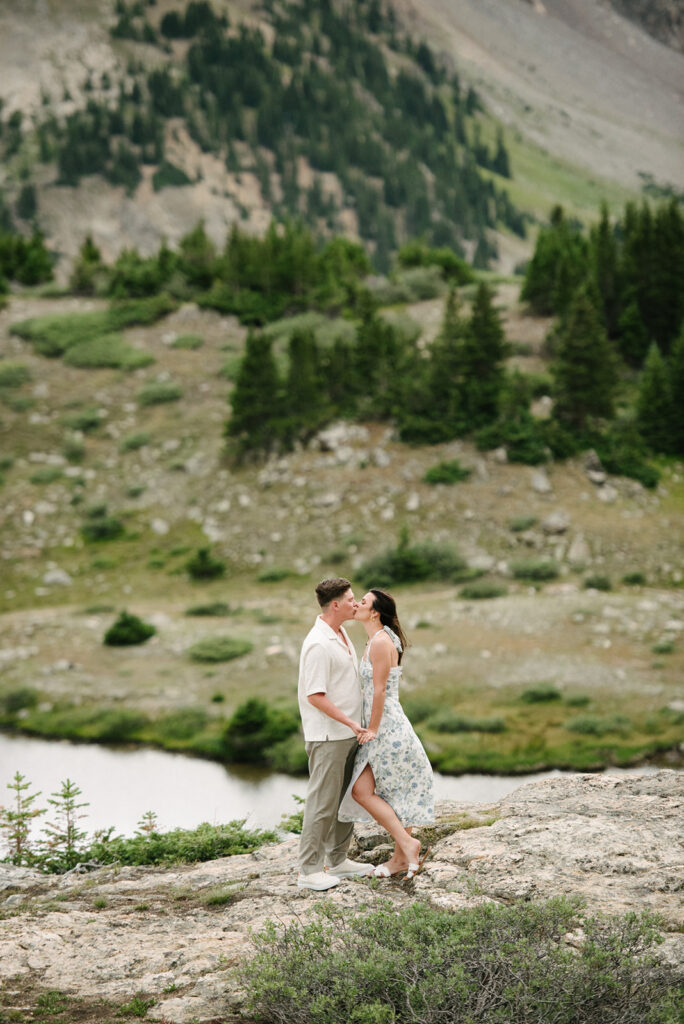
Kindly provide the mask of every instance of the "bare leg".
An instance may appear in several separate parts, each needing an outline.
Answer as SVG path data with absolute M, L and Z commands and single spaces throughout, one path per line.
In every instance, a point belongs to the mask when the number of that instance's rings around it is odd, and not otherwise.
M 352 788 L 352 796 L 395 839 L 396 846 L 394 855 L 387 864 L 389 870 L 393 872 L 405 867 L 411 862 L 417 862 L 420 854 L 420 841 L 412 837 L 402 824 L 391 806 L 375 793 L 375 780 L 370 764 L 366 766 Z

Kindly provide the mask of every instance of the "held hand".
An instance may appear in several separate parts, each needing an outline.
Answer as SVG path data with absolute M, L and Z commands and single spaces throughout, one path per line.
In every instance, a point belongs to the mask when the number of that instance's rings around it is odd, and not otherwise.
M 377 731 L 370 729 L 363 729 L 363 736 L 359 738 L 359 743 L 362 745 L 373 740 L 377 738 Z

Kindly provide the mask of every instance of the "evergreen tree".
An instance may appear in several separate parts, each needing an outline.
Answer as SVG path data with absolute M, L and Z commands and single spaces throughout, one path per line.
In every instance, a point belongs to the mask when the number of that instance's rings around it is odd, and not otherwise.
M 466 411 L 463 404 L 462 385 L 464 369 L 464 343 L 468 329 L 467 324 L 461 313 L 457 290 L 453 287 L 449 292 L 441 329 L 431 348 L 428 376 L 428 388 L 429 402 L 428 417 L 436 426 L 435 439 L 447 439 L 459 436 L 467 429 Z
M 504 377 L 504 362 L 507 352 L 504 334 L 499 315 L 493 304 L 491 291 L 485 283 L 481 282 L 478 287 L 469 324 L 461 348 L 461 405 L 466 414 L 468 430 L 473 430 L 493 421 L 497 418 Z
M 557 356 L 553 366 L 555 407 L 554 415 L 559 421 L 578 431 L 582 431 L 591 417 L 612 417 L 613 403 L 617 380 L 617 369 L 614 351 L 608 339 L 598 308 L 598 299 L 588 288 L 582 288 L 571 302 L 566 320 L 559 333 Z
M 603 203 L 601 209 L 601 218 L 598 225 L 592 229 L 590 239 L 591 258 L 594 281 L 602 300 L 604 318 L 609 337 L 615 337 L 618 329 L 618 306 L 617 247 L 607 205 Z
M 673 414 L 671 384 L 668 368 L 656 343 L 652 343 L 648 352 L 641 378 L 637 406 L 637 421 L 640 434 L 653 452 L 667 453 L 673 451 L 673 438 L 672 434 Z
M 672 348 L 669 361 L 669 376 L 671 400 L 671 427 L 672 443 L 671 450 L 680 456 L 684 456 L 684 331 L 683 329 Z
M 628 364 L 634 367 L 640 367 L 643 363 L 644 359 L 649 347 L 649 336 L 643 322 L 637 301 L 634 297 L 628 304 L 620 316 L 618 322 L 617 334 L 620 353 Z
M 278 429 L 282 401 L 280 379 L 272 351 L 271 341 L 262 334 L 250 331 L 246 340 L 245 353 L 239 369 L 234 389 L 231 398 L 232 412 L 226 427 L 227 436 L 236 440 L 236 455 L 241 458 L 251 452 L 267 452 L 278 445 Z
M 313 332 L 296 330 L 291 334 L 288 351 L 289 364 L 283 403 L 283 431 L 286 442 L 290 444 L 296 439 L 312 435 L 324 422 L 328 408 L 321 369 L 319 352 Z

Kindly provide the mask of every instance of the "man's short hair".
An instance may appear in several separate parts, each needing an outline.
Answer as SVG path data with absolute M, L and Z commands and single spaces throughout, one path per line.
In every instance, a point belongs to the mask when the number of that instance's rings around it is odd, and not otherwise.
M 348 579 L 339 577 L 323 579 L 315 589 L 316 596 L 320 607 L 325 609 L 333 601 L 340 598 L 351 588 L 351 584 Z

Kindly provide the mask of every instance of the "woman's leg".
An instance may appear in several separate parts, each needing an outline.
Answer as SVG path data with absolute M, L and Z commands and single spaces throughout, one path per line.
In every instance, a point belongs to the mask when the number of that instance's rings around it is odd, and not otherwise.
M 352 788 L 352 796 L 395 839 L 396 845 L 395 853 L 388 864 L 390 871 L 398 870 L 412 862 L 417 862 L 420 854 L 420 841 L 412 837 L 402 825 L 395 812 L 389 804 L 375 793 L 375 780 L 370 764 L 366 766 Z

